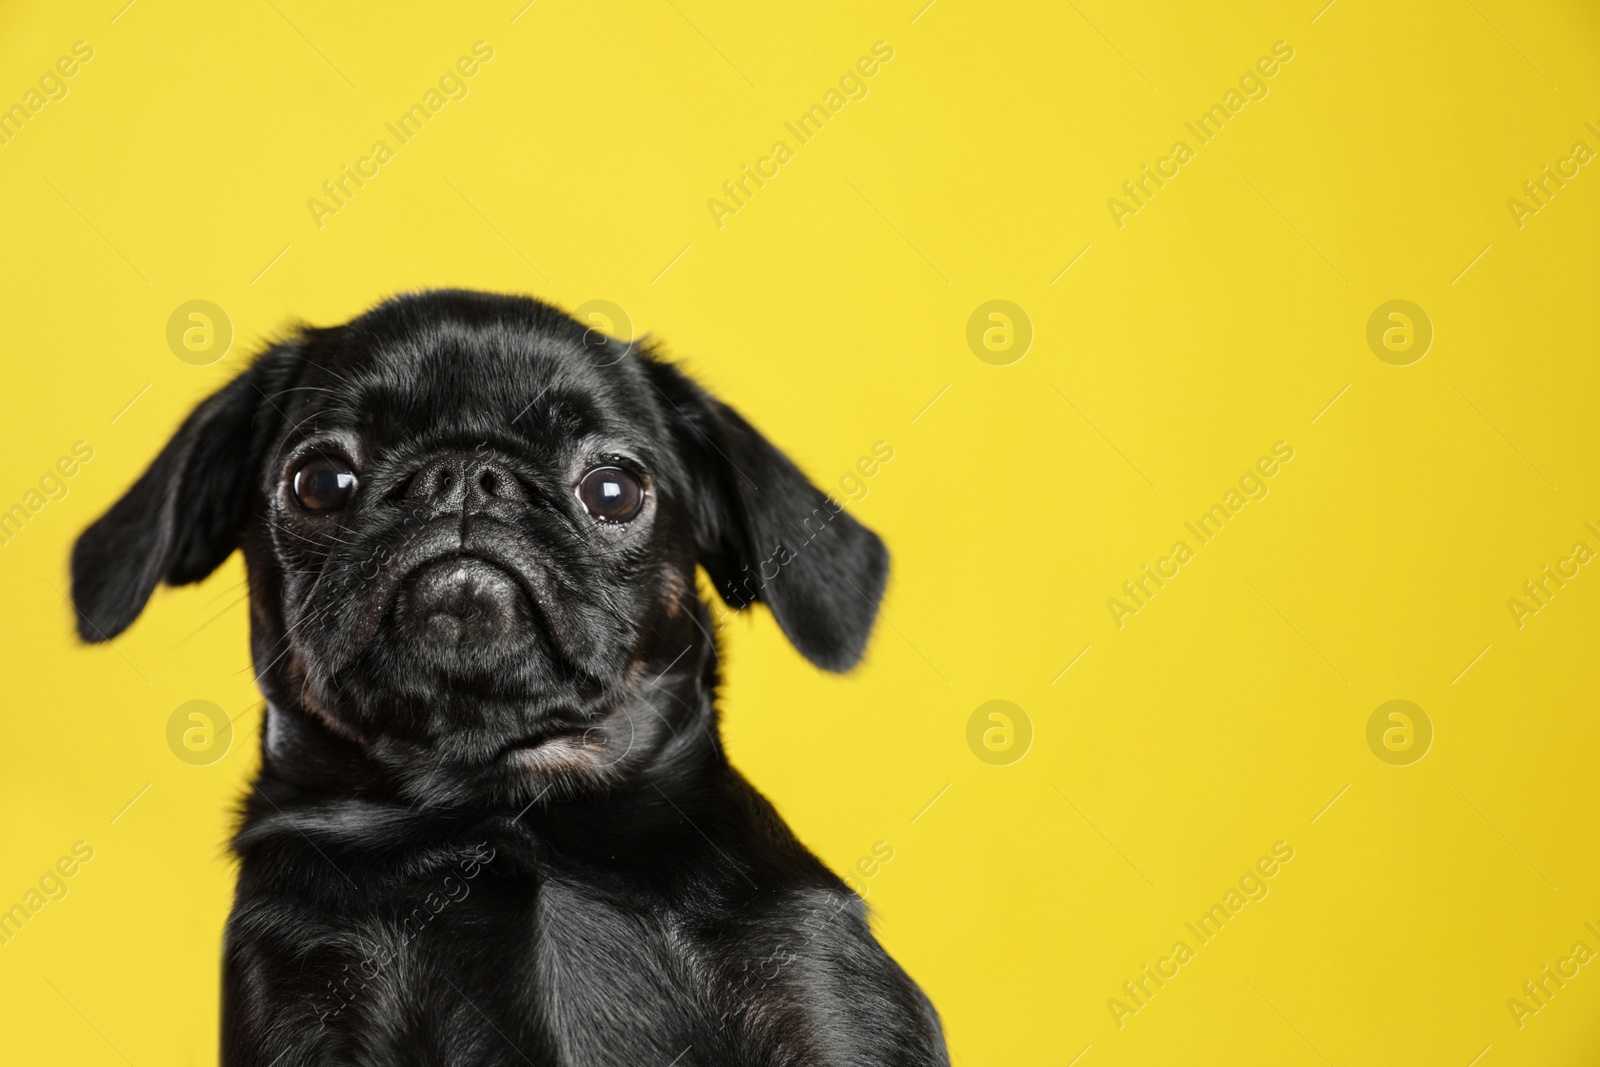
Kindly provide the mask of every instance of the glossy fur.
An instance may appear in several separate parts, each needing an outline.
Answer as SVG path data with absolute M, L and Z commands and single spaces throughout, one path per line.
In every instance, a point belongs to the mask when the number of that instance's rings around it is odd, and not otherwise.
M 821 667 L 842 672 L 860 659 L 889 567 L 882 542 L 817 490 L 749 424 L 648 350 L 620 344 L 531 299 L 437 291 L 394 299 L 340 328 L 299 330 L 196 409 L 128 494 L 81 536 L 73 555 L 73 591 L 83 638 L 106 641 L 134 622 L 156 585 L 200 581 L 239 547 L 249 570 L 253 662 L 266 699 L 261 768 L 233 844 L 242 863 L 225 955 L 223 1062 L 233 1067 L 317 1065 L 918 1065 L 947 1063 L 937 1017 L 925 997 L 870 935 L 862 903 L 804 847 L 723 755 L 716 718 L 717 653 L 709 612 L 696 591 L 698 566 L 733 607 L 765 602 L 799 652 Z M 629 524 L 600 524 L 586 513 L 572 486 L 597 463 L 631 469 L 646 485 L 646 506 Z M 294 466 L 311 453 L 344 455 L 360 475 L 354 502 L 339 512 L 306 512 L 289 489 Z M 430 599 L 435 585 L 455 591 L 449 614 Z

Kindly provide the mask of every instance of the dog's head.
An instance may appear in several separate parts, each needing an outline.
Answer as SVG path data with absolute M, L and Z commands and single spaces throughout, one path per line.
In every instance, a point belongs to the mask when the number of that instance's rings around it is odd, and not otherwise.
M 270 350 L 195 410 L 130 491 L 80 537 L 72 557 L 73 596 L 85 640 L 107 641 L 135 621 L 156 585 L 203 580 L 236 548 L 244 549 L 251 587 L 252 651 L 259 680 L 272 706 L 297 713 L 268 720 L 267 759 L 315 758 L 301 734 L 310 729 L 376 767 L 379 780 L 414 800 L 524 802 L 559 784 L 565 793 L 614 782 L 680 746 L 714 737 L 704 718 L 714 677 L 714 644 L 695 580 L 698 565 L 730 606 L 764 602 L 797 649 L 819 667 L 842 672 L 860 659 L 888 572 L 885 547 L 739 415 L 647 351 L 603 336 L 533 299 L 438 291 L 392 300 L 340 328 L 306 329 Z

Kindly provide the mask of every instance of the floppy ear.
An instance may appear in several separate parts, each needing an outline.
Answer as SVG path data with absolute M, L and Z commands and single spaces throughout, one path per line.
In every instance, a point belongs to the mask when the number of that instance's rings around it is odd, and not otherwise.
M 128 492 L 78 538 L 71 557 L 72 594 L 81 638 L 92 643 L 108 640 L 126 629 L 140 613 L 159 580 L 174 586 L 203 580 L 239 545 L 265 447 L 282 422 L 269 397 L 288 385 L 299 364 L 298 351 L 285 345 L 268 350 L 229 384 L 199 405 Z
M 739 609 L 756 600 L 766 603 L 789 641 L 813 664 L 834 672 L 844 672 L 859 662 L 872 629 L 888 574 L 889 558 L 883 541 L 812 484 L 792 461 L 731 408 L 715 399 L 673 367 L 646 356 L 651 379 L 664 398 L 682 453 L 689 458 L 694 486 L 690 502 L 702 564 L 725 602 Z

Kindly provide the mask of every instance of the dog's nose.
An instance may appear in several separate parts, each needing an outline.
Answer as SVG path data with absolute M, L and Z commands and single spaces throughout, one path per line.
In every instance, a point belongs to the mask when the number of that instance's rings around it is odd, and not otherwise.
M 409 500 L 429 504 L 442 512 L 475 508 L 495 500 L 527 501 L 528 497 L 519 480 L 504 466 L 488 458 L 466 454 L 451 454 L 430 459 L 413 477 L 406 495 Z
M 418 638 L 433 645 L 452 646 L 465 642 L 482 643 L 512 635 L 523 629 L 527 621 L 528 604 L 522 588 L 510 574 L 485 560 L 467 557 L 452 557 L 429 563 L 412 575 L 397 604 L 402 618 Z

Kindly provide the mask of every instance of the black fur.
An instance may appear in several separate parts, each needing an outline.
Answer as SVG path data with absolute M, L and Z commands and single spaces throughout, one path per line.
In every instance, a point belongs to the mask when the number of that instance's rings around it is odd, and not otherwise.
M 82 535 L 72 555 L 73 591 L 83 638 L 106 641 L 134 622 L 157 584 L 196 582 L 242 547 L 251 583 L 252 656 L 266 701 L 261 768 L 233 845 L 242 862 L 225 955 L 223 1061 L 231 1067 L 325 1064 L 595 1065 L 599 1066 L 946 1064 L 939 1022 L 927 999 L 872 938 L 861 902 L 795 839 L 769 804 L 725 760 L 716 719 L 717 652 L 708 610 L 695 589 L 697 565 L 733 607 L 764 601 L 797 649 L 820 667 L 843 672 L 860 659 L 889 567 L 883 543 L 818 490 L 754 428 L 654 354 L 600 336 L 533 299 L 438 291 L 391 300 L 341 328 L 299 330 L 200 406 L 123 499 Z M 645 508 L 627 525 L 596 523 L 572 487 L 596 463 L 630 468 L 646 484 Z M 360 488 L 345 510 L 309 513 L 294 501 L 289 478 L 309 453 L 344 455 L 358 472 Z M 437 613 L 418 573 L 440 575 L 466 600 L 461 617 Z M 466 627 L 473 639 L 443 640 L 432 627 Z

